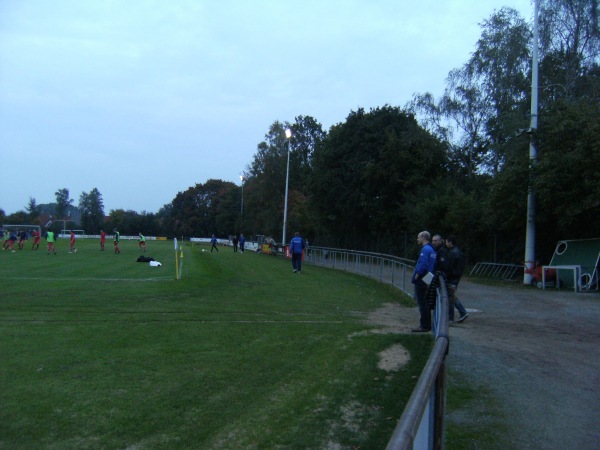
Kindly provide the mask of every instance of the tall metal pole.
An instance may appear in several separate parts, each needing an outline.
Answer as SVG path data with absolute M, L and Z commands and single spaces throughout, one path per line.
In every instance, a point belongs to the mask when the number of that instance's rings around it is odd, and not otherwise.
M 287 160 L 286 179 L 285 191 L 284 210 L 283 226 L 282 241 L 282 245 L 286 245 L 286 237 L 287 215 L 288 196 L 289 176 L 289 167 L 291 147 L 291 138 L 292 134 L 289 128 L 285 130 L 286 137 L 288 140 L 288 149 Z
M 527 221 L 525 251 L 525 268 L 530 269 L 535 262 L 535 236 L 536 232 L 535 221 L 535 214 L 536 210 L 534 185 L 535 167 L 537 163 L 537 152 L 534 139 L 538 124 L 538 4 L 539 0 L 534 0 L 534 33 L 532 57 L 532 75 L 531 98 L 531 117 L 529 133 L 530 137 L 529 156 L 529 173 L 528 188 L 527 211 Z M 532 278 L 531 274 L 525 273 L 523 282 L 527 285 L 531 284 Z
M 241 214 L 243 217 L 243 206 L 244 198 L 243 194 L 244 182 L 244 177 L 242 176 L 240 176 L 241 184 Z

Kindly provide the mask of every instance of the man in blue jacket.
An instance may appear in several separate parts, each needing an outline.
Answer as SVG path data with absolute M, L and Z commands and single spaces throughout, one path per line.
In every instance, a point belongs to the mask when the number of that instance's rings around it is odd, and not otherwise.
M 290 250 L 292 257 L 292 264 L 294 273 L 301 273 L 301 268 L 302 254 L 305 247 L 305 243 L 299 232 L 295 232 L 295 236 L 291 239 L 290 246 Z
M 430 232 L 423 231 L 418 234 L 417 243 L 421 246 L 421 250 L 411 282 L 415 285 L 415 298 L 419 307 L 420 317 L 420 326 L 412 330 L 412 332 L 429 332 L 431 329 L 431 311 L 428 304 L 426 296 L 428 284 L 422 280 L 429 273 L 435 273 L 436 258 L 437 256 L 435 251 L 430 243 Z

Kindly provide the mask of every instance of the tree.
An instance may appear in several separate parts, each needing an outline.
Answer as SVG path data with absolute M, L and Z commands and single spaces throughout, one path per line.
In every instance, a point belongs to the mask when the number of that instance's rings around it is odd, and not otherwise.
M 518 128 L 526 128 L 525 118 L 528 83 L 527 74 L 530 59 L 528 46 L 531 39 L 531 33 L 527 25 L 514 9 L 503 8 L 481 24 L 482 34 L 470 59 L 462 68 L 451 70 L 447 80 L 447 86 L 442 97 L 436 102 L 431 94 L 416 95 L 408 106 L 409 110 L 421 115 L 424 126 L 446 143 L 453 167 L 470 177 L 479 172 L 489 171 L 496 176 L 503 162 L 503 143 Z
M 101 193 L 97 188 L 93 188 L 89 193 L 83 192 L 81 193 L 79 201 L 79 207 L 81 211 L 81 227 L 89 233 L 98 233 L 103 226 L 104 220 L 104 207 Z
M 600 125 L 598 121 L 600 114 L 600 104 L 586 99 L 572 101 L 566 100 L 557 102 L 542 123 L 538 137 L 541 156 L 537 167 L 536 190 L 538 194 L 539 218 L 549 226 L 541 232 L 549 238 L 545 240 L 555 243 L 557 240 L 579 238 L 596 238 L 600 229 L 600 173 L 597 169 L 600 165 Z
M 177 236 L 181 235 L 188 236 L 205 237 L 214 234 L 222 237 L 234 232 L 236 214 L 239 210 L 237 205 L 227 201 L 229 191 L 239 189 L 234 183 L 214 180 L 209 180 L 204 184 L 197 184 L 183 192 L 179 192 L 172 203 L 170 222 L 173 227 L 173 234 Z M 228 215 L 228 221 L 224 219 Z
M 263 141 L 259 143 L 251 165 L 247 168 L 247 178 L 244 183 L 244 226 L 252 234 L 272 235 L 277 239 L 282 233 L 288 148 L 290 149 L 287 232 L 290 236 L 291 230 L 302 230 L 304 237 L 312 233 L 312 220 L 309 213 L 307 193 L 312 171 L 312 162 L 315 149 L 323 139 L 325 134 L 320 123 L 310 116 L 296 116 L 293 124 L 276 121 L 272 124 Z M 285 134 L 287 127 L 293 132 L 289 142 Z
M 581 95 L 579 89 L 581 77 L 598 66 L 600 51 L 600 32 L 599 28 L 600 2 L 596 0 L 547 0 L 540 6 L 540 35 L 542 64 L 540 69 L 543 89 L 548 98 L 555 100 L 562 98 L 572 99 Z
M 66 188 L 62 188 L 55 192 L 56 199 L 55 218 L 58 219 L 63 219 L 66 217 L 69 207 L 72 205 L 73 201 L 72 199 L 69 199 L 69 190 Z
M 407 220 L 413 208 L 407 201 L 407 193 L 414 192 L 421 186 L 429 184 L 442 175 L 446 162 L 444 148 L 440 142 L 419 126 L 413 116 L 395 107 L 385 106 L 366 112 L 362 109 L 351 112 L 344 123 L 333 126 L 325 139 L 314 153 L 314 170 L 311 187 L 311 207 L 320 219 L 319 228 L 319 238 L 347 248 L 382 250 L 397 250 L 397 233 L 407 231 Z
M 41 213 L 41 208 L 33 197 L 30 197 L 26 209 L 29 215 L 29 220 L 32 224 L 36 222 L 36 219 L 38 219 Z

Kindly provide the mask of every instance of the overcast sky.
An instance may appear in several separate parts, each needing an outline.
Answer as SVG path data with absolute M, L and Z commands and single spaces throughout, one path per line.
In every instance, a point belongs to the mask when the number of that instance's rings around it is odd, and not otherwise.
M 55 202 L 55 191 L 66 187 L 77 206 L 80 194 L 98 188 L 103 197 L 106 215 L 113 209 L 156 212 L 186 188 L 213 178 L 240 184 L 239 176 L 250 162 L 273 121 L 292 122 L 297 115 L 313 116 L 326 129 L 344 120 L 352 110 L 390 105 L 403 107 L 415 93 L 442 94 L 447 73 L 467 61 L 480 35 L 479 24 L 502 6 L 515 7 L 528 22 L 532 16 L 531 0 L 251 0 L 155 0 L 0 0 L 0 208 L 8 214 L 25 209 L 31 196 L 39 203 Z

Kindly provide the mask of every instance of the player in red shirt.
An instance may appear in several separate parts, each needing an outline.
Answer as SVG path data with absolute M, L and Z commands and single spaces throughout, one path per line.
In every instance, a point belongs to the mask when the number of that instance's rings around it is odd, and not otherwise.
M 107 233 L 103 230 L 101 230 L 100 235 L 100 243 L 101 251 L 104 251 L 105 249 L 105 244 Z
M 37 250 L 39 249 L 40 239 L 40 232 L 36 230 L 35 229 L 32 233 L 33 240 L 32 249 L 33 250 Z
M 71 229 L 70 234 L 70 249 L 69 253 L 76 253 L 77 251 L 77 249 L 75 247 L 76 238 L 74 233 Z

